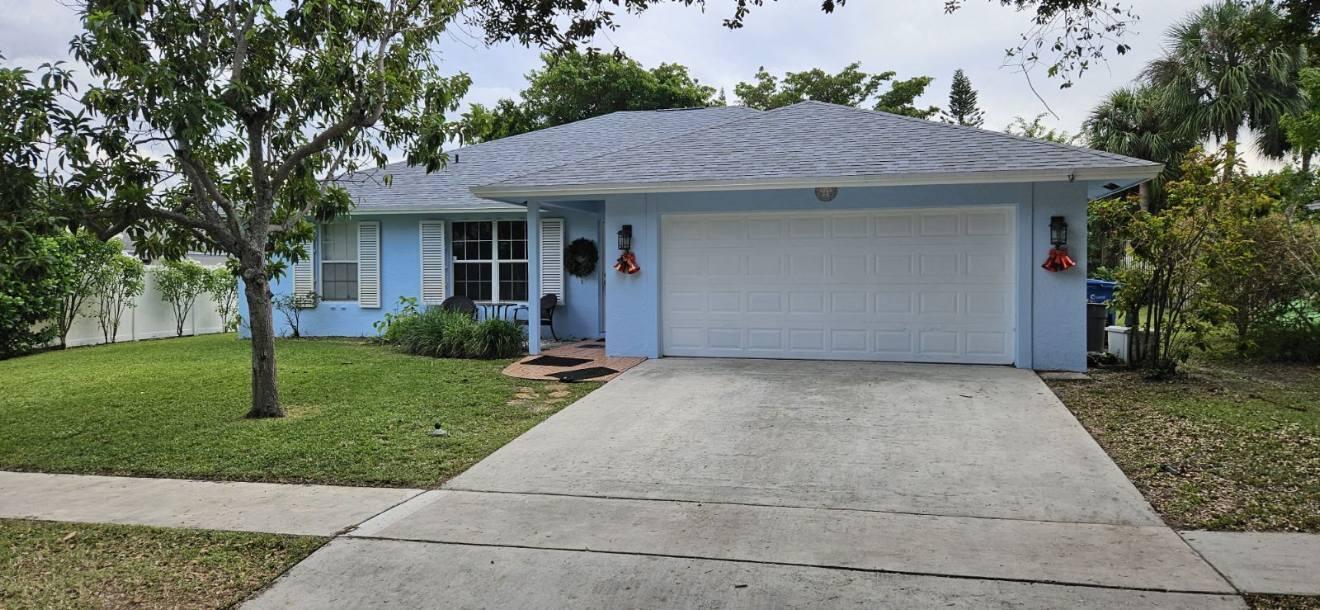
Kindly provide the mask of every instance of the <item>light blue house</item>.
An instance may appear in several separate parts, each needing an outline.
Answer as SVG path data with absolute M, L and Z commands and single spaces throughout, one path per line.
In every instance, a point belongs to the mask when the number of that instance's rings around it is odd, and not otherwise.
M 1085 370 L 1085 214 L 1088 201 L 1153 178 L 1160 165 L 1108 153 L 830 104 L 807 102 L 767 112 L 738 107 L 618 113 L 455 150 L 446 169 L 432 174 L 397 164 L 383 170 L 393 178 L 360 180 L 350 187 L 358 205 L 351 218 L 320 228 L 314 257 L 273 288 L 278 292 L 316 290 L 326 300 L 302 315 L 304 334 L 361 336 L 404 296 L 433 305 L 454 294 L 482 302 L 526 303 L 530 294 L 559 294 L 554 330 L 562 337 L 605 338 L 609 355 L 829 359 L 1000 364 L 1039 369 Z M 596 270 L 585 278 L 564 273 L 564 247 L 579 237 L 594 240 L 602 255 Z M 1051 245 L 1051 224 L 1066 223 L 1067 246 L 1079 267 L 1055 273 L 1041 268 Z M 630 245 L 641 271 L 629 275 L 610 268 L 622 245 Z M 538 353 L 542 336 L 531 334 L 528 349 Z

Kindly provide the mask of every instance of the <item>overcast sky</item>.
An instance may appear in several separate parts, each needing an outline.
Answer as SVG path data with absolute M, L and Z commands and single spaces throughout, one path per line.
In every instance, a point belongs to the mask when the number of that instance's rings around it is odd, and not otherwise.
M 960 11 L 946 16 L 943 0 L 855 0 L 829 16 L 820 11 L 818 0 L 782 0 L 753 8 L 743 29 L 730 31 L 720 25 L 728 15 L 732 0 L 709 0 L 705 12 L 693 7 L 664 4 L 639 16 L 620 16 L 618 30 L 600 35 L 593 45 L 608 50 L 617 46 L 649 68 L 665 61 L 685 64 L 700 81 L 725 89 L 732 103 L 735 83 L 750 80 L 760 65 L 775 75 L 817 67 L 834 72 L 857 60 L 868 73 L 895 70 L 899 79 L 928 74 L 936 79 L 920 102 L 945 107 L 952 71 L 962 67 L 978 90 L 987 128 L 1002 129 L 1017 116 L 1032 117 L 1047 110 L 1014 67 L 1003 67 L 1005 51 L 1029 25 L 1029 14 L 1002 7 L 997 0 L 967 0 Z M 1124 41 L 1133 48 L 1126 56 L 1109 55 L 1108 61 L 1087 72 L 1071 89 L 1060 90 L 1058 81 L 1035 74 L 1036 89 L 1060 118 L 1046 117 L 1047 125 L 1075 133 L 1089 110 L 1107 91 L 1130 83 L 1149 60 L 1158 55 L 1166 29 L 1203 3 L 1199 0 L 1133 0 L 1140 21 L 1133 25 Z M 43 62 L 67 57 L 67 42 L 79 29 L 75 15 L 56 0 L 0 0 L 0 51 L 9 61 L 34 67 Z M 525 85 L 524 74 L 539 65 L 538 51 L 511 44 L 485 48 L 478 34 L 454 29 L 441 48 L 443 66 L 470 74 L 474 82 L 467 101 L 490 103 L 502 97 L 514 97 Z

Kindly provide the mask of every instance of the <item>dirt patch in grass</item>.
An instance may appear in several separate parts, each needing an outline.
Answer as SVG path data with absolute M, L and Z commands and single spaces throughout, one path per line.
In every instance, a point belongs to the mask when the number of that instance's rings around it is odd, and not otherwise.
M 1320 532 L 1320 369 L 1313 367 L 1216 363 L 1189 364 L 1184 374 L 1173 380 L 1152 381 L 1133 371 L 1092 371 L 1093 381 L 1049 382 L 1052 388 L 1173 527 L 1188 529 Z
M 167 529 L 133 526 L 60 523 L 0 519 L 0 607 L 17 609 L 44 608 L 228 608 L 262 587 L 324 543 L 322 538 L 249 533 Z

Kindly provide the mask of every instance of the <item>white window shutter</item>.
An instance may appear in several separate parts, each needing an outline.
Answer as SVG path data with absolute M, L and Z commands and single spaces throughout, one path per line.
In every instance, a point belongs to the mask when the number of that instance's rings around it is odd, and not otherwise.
M 305 302 L 308 295 L 316 292 L 315 263 L 315 248 L 316 242 L 313 238 L 304 244 L 306 257 L 292 265 L 291 271 L 292 275 L 293 293 L 295 298 Z
M 540 246 L 541 250 L 541 272 L 542 296 L 549 294 L 557 294 L 560 305 L 565 302 L 564 283 L 564 221 L 560 218 L 546 218 L 541 220 Z
M 421 292 L 421 304 L 426 305 L 440 305 L 446 297 L 446 281 L 445 270 L 446 254 L 444 221 L 420 221 L 419 224 L 420 242 Z
M 381 308 L 380 271 L 381 264 L 380 249 L 380 223 L 376 221 L 364 221 L 358 223 L 358 303 L 361 308 Z

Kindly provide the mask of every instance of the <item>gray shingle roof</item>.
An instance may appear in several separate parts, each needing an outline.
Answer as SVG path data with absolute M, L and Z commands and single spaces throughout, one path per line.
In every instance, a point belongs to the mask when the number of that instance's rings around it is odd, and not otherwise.
M 449 151 L 449 163 L 441 170 L 428 175 L 423 168 L 397 163 L 352 177 L 343 183 L 357 204 L 356 212 L 417 210 L 518 209 L 522 207 L 479 198 L 472 194 L 471 187 L 489 183 L 685 133 L 760 113 L 755 110 L 736 107 L 619 112 Z M 392 184 L 387 187 L 381 177 L 392 175 Z
M 582 187 L 584 195 L 594 188 L 659 185 L 681 188 L 683 184 L 762 183 L 808 178 L 848 178 L 927 177 L 938 183 L 940 176 L 960 175 L 965 181 L 992 173 L 1024 175 L 1030 172 L 1062 171 L 1062 177 L 1083 169 L 1088 180 L 1126 178 L 1142 180 L 1159 171 L 1160 164 L 1090 149 L 1033 140 L 990 131 L 819 102 L 805 102 L 770 111 L 752 114 L 676 136 L 502 180 L 477 189 L 483 195 L 496 196 L 524 190 Z

